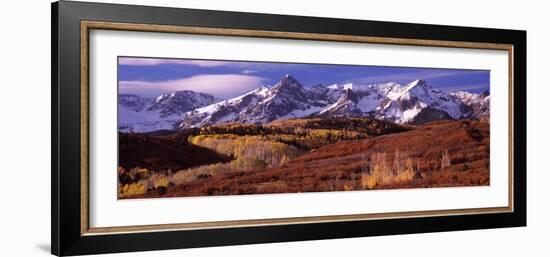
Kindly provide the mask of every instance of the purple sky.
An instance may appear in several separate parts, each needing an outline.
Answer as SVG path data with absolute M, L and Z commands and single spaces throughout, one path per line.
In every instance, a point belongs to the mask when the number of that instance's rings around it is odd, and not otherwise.
M 468 70 L 371 66 L 318 64 L 279 63 L 265 62 L 227 61 L 179 59 L 119 57 L 118 75 L 120 93 L 153 97 L 163 93 L 181 90 L 192 90 L 198 92 L 208 93 L 221 98 L 230 98 L 252 90 L 262 85 L 267 86 L 273 85 L 287 74 L 290 74 L 307 87 L 320 84 L 327 85 L 338 83 L 378 83 L 393 82 L 404 84 L 417 79 L 424 79 L 435 88 L 450 91 L 460 90 L 477 93 L 489 90 L 489 70 Z

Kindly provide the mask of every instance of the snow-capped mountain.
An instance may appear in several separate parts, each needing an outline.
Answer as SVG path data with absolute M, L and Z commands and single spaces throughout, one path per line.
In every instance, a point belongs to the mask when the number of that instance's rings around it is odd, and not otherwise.
M 255 124 L 262 124 L 281 119 L 311 117 L 367 117 L 401 123 L 418 124 L 441 119 L 460 119 L 489 117 L 490 93 L 475 94 L 461 91 L 448 92 L 435 89 L 423 80 L 417 80 L 405 85 L 395 83 L 367 84 L 335 84 L 327 86 L 318 85 L 307 88 L 288 74 L 272 87 L 261 86 L 254 90 L 234 98 L 225 100 L 215 98 L 211 95 L 189 91 L 181 91 L 162 95 L 153 99 L 130 95 L 119 95 L 119 130 L 126 131 L 144 132 L 165 129 L 181 129 L 233 122 Z
M 390 96 L 382 102 L 377 110 L 376 118 L 381 119 L 390 120 L 399 123 L 424 123 L 430 121 L 444 119 L 461 119 L 471 117 L 471 111 L 466 104 L 447 92 L 433 89 L 425 80 L 416 80 L 404 86 L 397 93 Z
M 156 98 L 152 104 L 148 109 L 148 111 L 152 111 L 159 110 L 162 118 L 174 115 L 180 116 L 184 113 L 222 100 L 211 95 L 203 93 L 198 93 L 187 90 L 182 91 L 178 91 L 161 95 Z
M 119 119 L 118 123 L 119 131 L 128 132 L 145 132 L 166 129 L 174 129 L 174 125 L 181 120 L 184 114 L 190 111 L 222 100 L 211 95 L 185 90 L 164 94 L 154 98 L 147 98 L 134 95 L 124 94 L 120 94 L 118 103 L 119 109 Z
M 318 113 L 319 116 L 338 117 L 373 117 L 381 102 L 401 90 L 401 86 L 395 83 L 376 84 L 368 85 L 360 85 L 349 83 L 348 84 L 338 85 L 332 85 L 327 87 L 330 95 L 339 97 L 331 104 Z
M 489 117 L 490 111 L 490 96 L 488 90 L 480 94 L 473 94 L 468 92 L 460 91 L 449 93 L 453 96 L 469 107 L 470 107 L 472 112 L 472 116 L 478 118 L 485 117 Z
M 282 80 L 272 87 L 260 87 L 241 96 L 194 110 L 186 114 L 182 121 L 178 124 L 179 128 L 199 127 L 203 126 L 229 122 L 250 123 L 258 123 L 262 124 L 281 119 L 317 116 L 326 117 L 368 117 L 392 121 L 398 123 L 422 123 L 442 119 L 480 118 L 489 114 L 489 94 L 475 94 L 463 92 L 451 93 L 434 89 L 425 80 L 416 80 L 406 85 L 402 85 L 392 82 L 388 83 L 363 85 L 359 84 L 336 84 L 328 86 L 318 85 L 307 89 L 291 76 L 287 74 Z
M 305 117 L 320 111 L 329 104 L 326 100 L 320 99 L 315 92 L 307 89 L 291 76 L 287 75 L 282 80 L 272 87 L 260 87 L 241 96 L 201 108 L 196 109 L 188 113 L 181 122 L 178 127 L 182 128 L 197 127 L 227 122 L 254 123 L 266 123 L 277 119 L 296 118 Z

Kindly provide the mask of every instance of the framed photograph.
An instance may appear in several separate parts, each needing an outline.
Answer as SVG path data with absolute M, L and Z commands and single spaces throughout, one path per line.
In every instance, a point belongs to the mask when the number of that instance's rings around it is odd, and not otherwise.
M 74 255 L 368 236 L 526 226 L 526 31 L 246 13 L 61 1 L 52 4 L 52 254 Z

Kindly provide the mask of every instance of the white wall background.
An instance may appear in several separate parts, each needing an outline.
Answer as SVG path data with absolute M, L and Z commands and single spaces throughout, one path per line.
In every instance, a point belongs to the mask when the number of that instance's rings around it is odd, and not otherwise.
M 176 250 L 121 254 L 116 256 L 313 256 L 365 255 L 380 256 L 453 256 L 510 255 L 547 256 L 550 252 L 547 246 L 550 226 L 550 185 L 550 173 L 546 164 L 549 142 L 547 106 L 550 89 L 548 73 L 550 54 L 550 33 L 547 27 L 549 6 L 543 1 L 482 1 L 476 0 L 446 1 L 429 0 L 401 1 L 394 0 L 372 1 L 341 0 L 337 1 L 307 1 L 285 0 L 270 1 L 236 0 L 229 1 L 179 0 L 150 1 L 144 0 L 103 0 L 109 2 L 137 4 L 150 4 L 179 7 L 284 14 L 440 24 L 519 29 L 528 30 L 528 228 L 520 228 L 437 233 L 331 240 Z M 45 256 L 49 254 L 50 228 L 50 0 L 27 0 L 5 3 L 0 12 L 0 23 L 2 35 L 0 42 L 0 160 L 0 195 L 2 202 L 0 214 L 0 256 Z

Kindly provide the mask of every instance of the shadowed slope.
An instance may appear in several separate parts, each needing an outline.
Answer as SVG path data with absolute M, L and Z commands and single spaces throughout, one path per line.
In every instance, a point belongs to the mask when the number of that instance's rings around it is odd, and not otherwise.
M 191 144 L 186 141 L 167 137 L 154 137 L 141 134 L 131 134 L 119 133 L 119 166 L 128 169 L 137 167 L 146 168 L 150 170 L 177 170 L 189 168 L 201 165 L 210 164 L 229 161 L 230 159 L 211 150 Z

